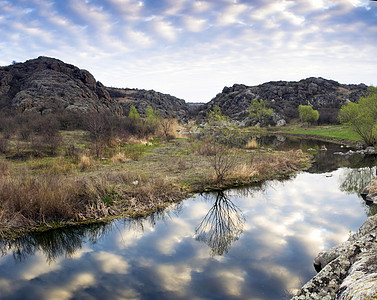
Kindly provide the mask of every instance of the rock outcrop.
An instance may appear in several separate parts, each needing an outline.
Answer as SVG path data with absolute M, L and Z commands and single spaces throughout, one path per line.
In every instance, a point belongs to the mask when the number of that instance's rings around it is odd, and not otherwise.
M 30 111 L 36 112 L 42 114 L 64 110 L 78 112 L 108 112 L 114 114 L 122 114 L 121 106 L 114 100 L 110 96 L 105 87 L 99 82 L 87 71 L 65 63 L 57 59 L 46 57 L 39 57 L 36 59 L 29 60 L 24 63 L 18 63 L 4 67 L 0 67 L 0 108 L 7 108 L 21 112 Z
M 163 117 L 175 117 L 181 119 L 188 115 L 189 108 L 185 101 L 181 99 L 175 97 L 168 94 L 164 94 L 153 90 L 133 89 L 107 88 L 108 91 L 111 97 L 119 103 L 122 107 L 125 115 L 129 113 L 131 106 L 135 107 L 141 116 L 144 116 L 145 111 L 148 106 L 150 106 Z
M 319 253 L 314 262 L 315 267 L 319 272 L 314 278 L 304 285 L 292 300 L 307 299 L 377 299 L 377 293 L 377 215 L 374 216 L 369 217 L 356 233 L 351 236 L 347 241 L 333 248 L 326 252 Z
M 273 82 L 269 82 L 256 86 L 248 86 L 240 84 L 236 84 L 231 87 L 225 87 L 222 92 L 219 94 L 202 108 L 200 115 L 203 116 L 216 105 L 220 107 L 223 113 L 230 117 L 231 119 L 240 121 L 244 125 L 255 125 L 257 122 L 249 118 L 248 109 L 253 98 L 268 100 L 268 107 L 273 108 L 275 112 L 271 118 L 261 125 L 283 125 L 291 119 L 298 116 L 297 109 L 299 105 L 311 105 L 314 109 L 319 110 L 321 119 L 325 122 L 331 123 L 336 120 L 338 109 L 344 104 L 350 101 L 355 103 L 367 90 L 367 86 L 363 84 L 351 85 L 341 84 L 335 81 L 312 77 L 296 82 L 279 81 Z

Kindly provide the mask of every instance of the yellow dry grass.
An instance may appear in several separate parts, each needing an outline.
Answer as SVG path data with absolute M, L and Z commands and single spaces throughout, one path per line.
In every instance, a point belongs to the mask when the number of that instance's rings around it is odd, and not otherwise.
M 92 157 L 84 155 L 82 156 L 81 156 L 80 160 L 79 165 L 78 165 L 81 170 L 84 170 L 90 168 L 94 166 L 94 162 L 92 158 Z
M 250 149 L 255 149 L 259 147 L 259 146 L 257 142 L 255 137 L 254 137 L 248 141 L 245 147 L 245 148 Z
M 120 164 L 125 162 L 129 160 L 131 160 L 123 153 L 120 152 L 116 154 L 111 157 L 111 159 L 112 163 L 116 164 Z

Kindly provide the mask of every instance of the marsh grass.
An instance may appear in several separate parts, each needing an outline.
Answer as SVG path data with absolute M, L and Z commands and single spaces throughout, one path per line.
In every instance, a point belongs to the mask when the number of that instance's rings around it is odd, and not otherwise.
M 219 182 L 208 158 L 216 152 L 212 145 L 188 139 L 179 139 L 170 141 L 160 140 L 139 139 L 118 141 L 106 154 L 105 161 L 89 155 L 89 140 L 85 141 L 85 134 L 81 132 L 76 140 L 74 132 L 70 132 L 68 138 L 69 144 L 64 145 L 60 156 L 33 158 L 26 156 L 26 161 L 13 159 L 0 160 L 0 236 L 7 236 L 13 230 L 37 228 L 44 226 L 51 226 L 103 220 L 119 216 L 140 216 L 166 206 L 182 199 L 192 192 L 199 192 L 209 189 L 220 189 L 242 184 L 248 184 L 256 180 L 264 180 L 281 173 L 287 174 L 302 167 L 303 163 L 309 160 L 302 152 L 263 152 L 259 149 L 248 150 L 244 149 L 235 149 L 233 154 L 237 156 L 237 163 Z
M 246 149 L 255 149 L 259 147 L 258 143 L 255 137 L 251 137 L 253 138 L 249 139 L 245 146 Z
M 129 159 L 124 153 L 120 152 L 118 152 L 118 153 L 112 156 L 110 160 L 112 161 L 112 163 L 116 164 L 120 164 L 125 162 L 129 160 Z
M 50 174 L 30 174 L 25 170 L 17 176 L 0 176 L 0 236 L 4 236 L 10 228 L 14 230 L 25 227 L 31 228 L 53 223 L 66 224 L 91 220 L 101 220 L 114 215 L 141 214 L 165 206 L 170 203 L 184 198 L 184 194 L 178 187 L 166 182 L 162 179 L 152 179 L 146 176 L 141 176 L 135 173 L 118 172 L 104 173 L 99 173 L 94 176 L 80 176 L 70 177 Z

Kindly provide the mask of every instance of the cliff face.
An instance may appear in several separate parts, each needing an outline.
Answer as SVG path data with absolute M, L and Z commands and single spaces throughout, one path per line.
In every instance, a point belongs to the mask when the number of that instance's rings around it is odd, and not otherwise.
M 231 87 L 225 87 L 222 92 L 209 102 L 203 106 L 199 115 L 204 116 L 216 105 L 220 107 L 223 113 L 229 116 L 231 119 L 240 121 L 247 125 L 255 125 L 255 121 L 251 120 L 248 116 L 248 109 L 253 98 L 268 100 L 268 107 L 274 108 L 275 114 L 265 123 L 273 125 L 283 124 L 293 118 L 298 116 L 297 109 L 299 105 L 310 105 L 315 109 L 319 110 L 320 116 L 323 111 L 322 117 L 327 114 L 329 119 L 335 119 L 331 115 L 336 113 L 341 106 L 350 101 L 355 102 L 366 92 L 367 86 L 363 84 L 355 85 L 351 85 L 341 84 L 335 81 L 321 78 L 309 78 L 296 82 L 279 81 L 266 83 L 256 86 L 249 86 L 236 84 Z
M 37 59 L 29 60 L 24 63 L 19 63 L 9 66 L 0 68 L 0 108 L 7 108 L 21 112 L 32 111 L 42 114 L 61 110 L 65 110 L 79 112 L 109 112 L 113 114 L 121 114 L 122 110 L 119 104 L 111 98 L 105 87 L 99 82 L 87 71 L 65 63 L 57 59 L 45 57 L 38 57 Z
M 153 90 L 126 89 L 114 88 L 107 88 L 108 91 L 111 97 L 119 103 L 122 107 L 125 115 L 128 115 L 131 106 L 133 105 L 142 116 L 149 105 L 163 117 L 172 117 L 183 118 L 187 116 L 189 111 L 188 104 L 183 100 L 170 95 L 157 92 Z

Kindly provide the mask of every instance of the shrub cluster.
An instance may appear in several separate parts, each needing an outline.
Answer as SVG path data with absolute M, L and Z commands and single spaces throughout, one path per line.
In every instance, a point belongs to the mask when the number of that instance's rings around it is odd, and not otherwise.
M 4 112 L 0 113 L 0 154 L 5 154 L 9 157 L 24 159 L 31 156 L 38 157 L 49 155 L 56 155 L 61 149 L 64 146 L 63 152 L 66 157 L 70 157 L 78 163 L 80 151 L 74 145 L 63 145 L 63 141 L 61 131 L 68 130 L 83 130 L 89 133 L 91 144 L 91 153 L 100 158 L 109 146 L 113 146 L 132 137 L 138 139 L 146 139 L 157 134 L 161 126 L 156 120 L 137 118 L 123 117 L 100 113 L 71 113 L 62 111 L 58 113 L 43 115 L 34 113 L 12 114 Z

